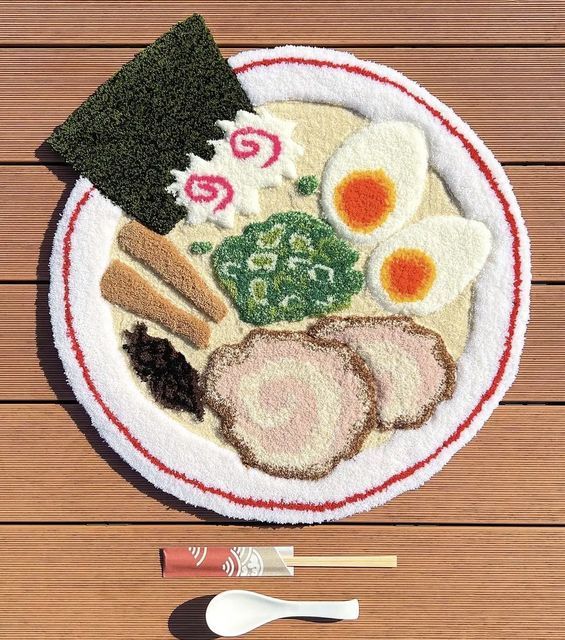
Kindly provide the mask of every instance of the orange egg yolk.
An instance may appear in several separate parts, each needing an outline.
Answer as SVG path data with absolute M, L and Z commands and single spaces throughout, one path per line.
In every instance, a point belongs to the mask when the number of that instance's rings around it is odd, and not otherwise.
M 340 181 L 334 192 L 334 205 L 342 221 L 353 231 L 364 233 L 370 233 L 380 226 L 394 209 L 396 202 L 396 189 L 393 182 L 383 169 L 351 172 Z
M 428 293 L 436 277 L 436 265 L 430 256 L 420 249 L 408 248 L 402 248 L 394 251 L 386 257 L 381 266 L 380 277 L 383 288 L 394 302 L 413 302 L 423 300 Z

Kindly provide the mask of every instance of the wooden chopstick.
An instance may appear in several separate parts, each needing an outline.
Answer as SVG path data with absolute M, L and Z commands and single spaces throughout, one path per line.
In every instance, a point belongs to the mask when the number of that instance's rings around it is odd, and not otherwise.
M 327 556 L 323 557 L 311 556 L 283 556 L 281 558 L 286 565 L 292 567 L 343 567 L 366 568 L 397 568 L 397 555 L 391 555 L 389 556 Z

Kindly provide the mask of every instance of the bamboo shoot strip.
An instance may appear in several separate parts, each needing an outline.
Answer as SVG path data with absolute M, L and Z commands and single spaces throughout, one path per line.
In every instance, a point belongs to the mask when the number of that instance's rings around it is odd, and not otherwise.
M 148 282 L 133 269 L 119 260 L 114 260 L 108 267 L 101 280 L 100 287 L 103 297 L 109 302 L 117 305 L 139 316 L 162 325 L 172 332 L 188 340 L 200 349 L 208 345 L 210 334 L 210 329 L 208 324 L 194 315 L 187 312 L 173 304 L 152 287 Z
M 223 319 L 229 310 L 219 296 L 213 292 L 187 258 L 186 259 L 171 241 L 135 221 L 123 226 L 118 235 L 119 246 L 125 251 L 148 266 L 160 276 L 164 281 L 175 289 L 201 311 L 217 322 Z

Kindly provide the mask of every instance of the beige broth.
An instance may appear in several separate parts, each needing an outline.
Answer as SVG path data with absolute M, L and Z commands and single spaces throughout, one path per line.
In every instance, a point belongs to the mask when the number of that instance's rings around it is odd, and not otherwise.
M 280 187 L 263 189 L 260 195 L 261 213 L 253 218 L 237 215 L 235 227 L 227 231 L 211 224 L 193 226 L 180 222 L 168 236 L 201 272 L 209 284 L 223 296 L 230 309 L 226 318 L 219 324 L 211 324 L 212 332 L 209 348 L 200 350 L 154 323 L 144 320 L 151 334 L 168 339 L 178 351 L 182 352 L 192 366 L 202 372 L 211 352 L 222 344 L 240 342 L 254 326 L 242 322 L 227 296 L 220 291 L 215 283 L 210 264 L 210 255 L 194 256 L 189 253 L 189 245 L 195 241 L 210 241 L 215 248 L 227 235 L 238 235 L 251 222 L 261 221 L 278 212 L 296 210 L 320 217 L 317 195 L 305 196 L 298 194 L 292 181 L 285 180 Z M 335 106 L 296 102 L 269 103 L 257 111 L 267 110 L 275 115 L 296 122 L 294 140 L 304 147 L 304 155 L 297 160 L 298 176 L 314 175 L 320 178 L 326 161 L 350 134 L 364 126 L 367 121 L 349 110 Z M 456 359 L 460 357 L 467 341 L 472 290 L 471 284 L 456 299 L 436 313 L 417 319 L 418 323 L 436 331 L 441 335 L 451 355 Z M 435 215 L 461 215 L 438 176 L 430 170 L 422 202 L 412 221 Z M 166 413 L 192 432 L 220 446 L 231 448 L 219 437 L 219 419 L 211 410 L 206 409 L 204 420 L 200 423 L 189 413 L 163 409 Z M 134 266 L 159 290 L 180 306 L 198 314 L 189 304 L 174 291 L 162 283 L 153 273 L 121 251 L 114 241 L 112 256 Z M 375 301 L 366 288 L 353 298 L 351 306 L 343 311 L 339 315 L 388 315 Z M 115 330 L 120 343 L 123 330 L 131 328 L 140 318 L 113 306 L 113 317 Z M 303 330 L 315 320 L 309 318 L 297 323 L 280 322 L 268 326 L 269 329 Z M 364 449 L 380 446 L 391 435 L 374 432 L 365 442 Z M 358 248 L 360 256 L 356 267 L 363 270 L 372 248 Z M 132 371 L 132 377 L 145 397 L 151 398 L 146 386 Z M 121 224 L 127 222 L 125 215 Z

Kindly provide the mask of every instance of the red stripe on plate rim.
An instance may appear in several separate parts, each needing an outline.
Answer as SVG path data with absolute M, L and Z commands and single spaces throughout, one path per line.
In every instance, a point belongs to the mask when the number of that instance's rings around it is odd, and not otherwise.
M 258 508 L 318 512 L 332 511 L 367 499 L 385 490 L 394 484 L 411 476 L 434 460 L 447 448 L 457 441 L 481 411 L 486 403 L 495 393 L 503 377 L 510 358 L 520 304 L 521 271 L 520 256 L 520 240 L 517 224 L 510 207 L 489 167 L 469 140 L 435 108 L 401 84 L 367 69 L 350 64 L 342 64 L 323 60 L 292 57 L 282 57 L 255 61 L 233 69 L 236 74 L 242 74 L 254 68 L 282 64 L 293 64 L 335 69 L 362 76 L 394 87 L 412 99 L 436 117 L 449 132 L 461 142 L 486 179 L 501 205 L 512 235 L 512 249 L 514 264 L 513 301 L 508 330 L 498 369 L 491 384 L 470 414 L 457 428 L 433 453 L 402 471 L 393 475 L 377 486 L 339 500 L 320 503 L 287 502 L 241 497 L 231 492 L 207 485 L 167 466 L 147 449 L 114 414 L 106 404 L 93 382 L 74 328 L 69 289 L 69 282 L 71 263 L 71 241 L 78 216 L 93 192 L 94 187 L 85 192 L 72 212 L 63 241 L 63 263 L 62 267 L 63 285 L 64 313 L 67 331 L 71 346 L 87 387 L 108 419 L 138 452 L 162 472 L 203 492 L 215 495 L 235 504 Z

